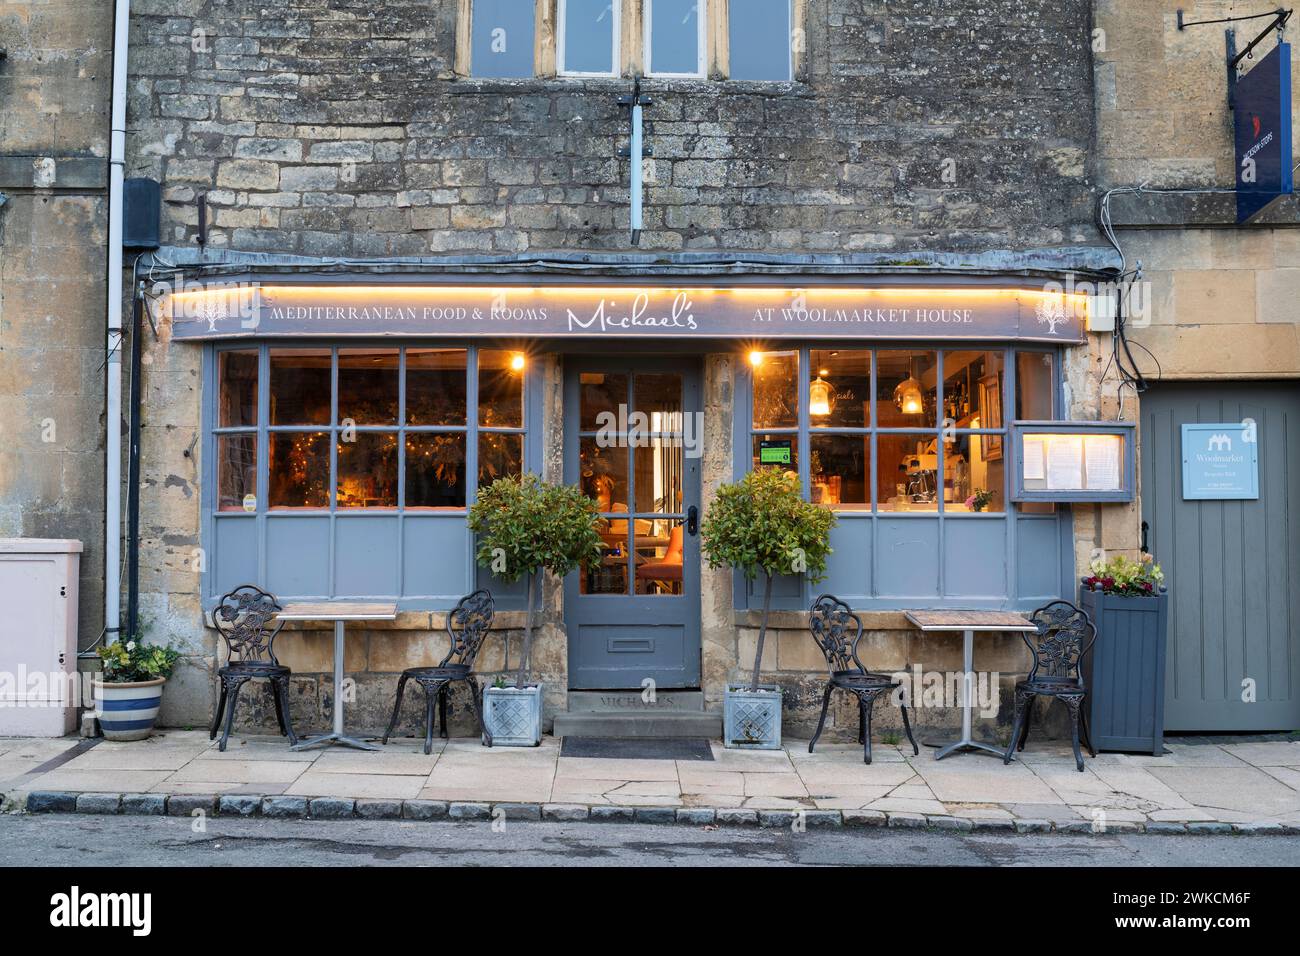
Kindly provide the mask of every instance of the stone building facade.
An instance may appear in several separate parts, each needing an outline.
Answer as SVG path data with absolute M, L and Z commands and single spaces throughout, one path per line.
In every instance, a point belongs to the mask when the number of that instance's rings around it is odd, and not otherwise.
M 1218 729 L 1264 729 L 1251 714 L 1256 700 L 1241 688 L 1262 670 L 1261 659 L 1296 647 L 1296 627 L 1254 615 L 1266 607 L 1294 620 L 1294 582 L 1283 583 L 1298 533 L 1292 518 L 1297 486 L 1272 468 L 1292 468 L 1300 354 L 1300 202 L 1285 196 L 1246 225 L 1236 223 L 1234 120 L 1226 77 L 1228 30 L 1239 53 L 1259 34 L 1268 33 L 1240 69 L 1253 71 L 1286 37 L 1268 29 L 1271 18 L 1220 21 L 1267 12 L 1219 0 L 1191 3 L 1097 0 L 1096 6 L 1096 176 L 1101 196 L 1110 195 L 1111 218 L 1130 270 L 1141 264 L 1129 334 L 1137 364 L 1152 384 L 1142 395 L 1121 387 L 1113 366 L 1097 387 L 1102 416 L 1138 420 L 1144 482 L 1132 508 L 1106 508 L 1080 518 L 1075 535 L 1080 550 L 1098 546 L 1135 553 L 1145 541 L 1170 572 L 1174 620 L 1170 635 L 1170 655 L 1183 655 L 1177 670 L 1171 669 L 1167 720 L 1173 729 L 1194 729 L 1197 714 L 1214 714 Z M 1163 465 L 1180 423 L 1241 421 L 1259 425 L 1260 499 L 1239 511 L 1236 503 L 1193 506 L 1178 495 Z M 1112 355 L 1112 342 L 1096 336 L 1091 368 L 1103 369 Z M 1280 718 L 1293 727 L 1300 711 L 1290 699 Z M 1296 671 L 1287 663 L 1273 673 L 1294 685 Z M 1243 543 L 1241 556 L 1223 556 L 1229 540 Z M 1222 675 L 1195 662 L 1224 660 Z M 1291 62 L 1291 87 L 1300 82 L 1300 64 Z M 1283 701 L 1294 696 L 1275 682 L 1274 693 Z M 1291 129 L 1300 119 L 1300 109 L 1291 101 Z
M 6 2 L 0 9 L 0 417 L 4 439 L 0 449 L 0 537 L 67 538 L 82 541 L 79 620 L 81 647 L 88 647 L 103 631 L 105 267 L 109 73 L 112 53 L 111 2 Z
M 1029 6 L 1002 0 L 936 6 L 917 0 L 812 0 L 797 5 L 805 38 L 792 82 L 648 79 L 645 226 L 637 248 L 629 243 L 627 113 L 616 100 L 630 91 L 633 63 L 616 79 L 536 78 L 505 80 L 467 76 L 457 52 L 458 23 L 468 5 L 454 0 L 288 2 L 273 9 L 243 0 L 143 0 L 132 5 L 128 173 L 163 183 L 163 242 L 149 279 L 171 281 L 170 265 L 232 273 L 261 265 L 331 271 L 447 270 L 449 259 L 489 272 L 551 259 L 642 272 L 737 260 L 921 276 L 937 273 L 1057 276 L 1107 267 L 1113 261 L 1095 226 L 1092 9 L 1085 0 L 1055 0 Z M 195 725 L 210 719 L 218 644 L 203 612 L 203 357 L 199 346 L 169 340 L 166 323 L 145 332 L 141 612 L 152 636 L 178 640 L 188 655 L 164 700 L 164 722 Z M 400 669 L 441 657 L 443 613 L 433 609 L 404 611 L 396 624 L 349 638 L 346 667 L 357 683 L 351 723 L 381 726 Z M 704 690 L 711 705 L 753 652 L 756 613 L 733 610 L 732 575 L 705 568 L 702 584 Z M 806 635 L 806 615 L 782 610 L 764 668 L 787 689 L 787 728 L 810 731 L 822 665 Z M 959 644 L 912 633 L 899 612 L 867 612 L 864 649 L 875 668 L 959 668 Z M 733 353 L 704 358 L 705 430 L 719 439 L 704 460 L 704 508 L 717 484 L 732 477 L 729 436 L 741 363 Z M 278 648 L 295 675 L 293 707 L 305 724 L 326 721 L 331 648 L 325 631 L 286 633 Z M 560 588 L 552 582 L 535 664 L 548 689 L 548 714 L 565 707 L 566 645 Z M 545 428 L 543 474 L 562 478 L 562 358 L 552 355 L 542 365 Z M 979 666 L 1000 672 L 1004 688 L 1027 664 L 1019 637 L 993 640 Z M 1064 357 L 1079 417 L 1096 417 L 1085 384 L 1092 360 L 1071 348 Z M 491 673 L 508 657 L 505 642 L 489 646 L 479 669 Z M 949 707 L 921 716 L 921 725 L 951 725 L 957 713 Z M 513 643 L 523 615 L 508 610 L 497 618 Z M 270 701 L 258 699 L 247 713 L 254 724 L 267 725 Z M 981 732 L 992 737 L 1011 720 L 1006 706 Z M 207 204 L 206 234 L 199 246 L 200 196 Z M 835 726 L 855 724 L 847 708 Z M 625 16 L 642 4 L 623 0 Z

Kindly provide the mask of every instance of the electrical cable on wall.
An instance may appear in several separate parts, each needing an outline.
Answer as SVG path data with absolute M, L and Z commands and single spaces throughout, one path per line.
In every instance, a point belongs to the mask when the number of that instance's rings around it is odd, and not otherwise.
M 1103 195 L 1098 208 L 1098 223 L 1101 230 L 1120 258 L 1120 265 L 1116 279 L 1119 289 L 1117 300 L 1115 328 L 1112 334 L 1112 354 L 1101 374 L 1101 382 L 1105 382 L 1113 365 L 1120 379 L 1117 394 L 1120 407 L 1116 417 L 1122 417 L 1125 389 L 1131 389 L 1136 396 L 1147 390 L 1151 384 L 1160 380 L 1162 373 L 1159 359 L 1150 349 L 1128 337 L 1128 302 L 1134 283 L 1142 278 L 1142 265 L 1139 259 L 1129 271 L 1127 257 L 1120 243 L 1112 220 L 1111 199 L 1116 194 L 1143 195 L 1156 194 L 1191 195 L 1236 194 L 1234 189 L 1215 187 L 1193 188 L 1151 187 L 1145 182 L 1139 185 L 1111 188 Z M 1145 352 L 1156 367 L 1153 373 L 1144 373 L 1134 354 L 1134 348 Z

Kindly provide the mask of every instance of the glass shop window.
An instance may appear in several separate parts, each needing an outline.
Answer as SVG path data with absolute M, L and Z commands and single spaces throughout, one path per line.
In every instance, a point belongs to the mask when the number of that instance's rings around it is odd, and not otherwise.
M 1003 410 L 1005 391 L 1005 353 L 1001 351 L 945 351 L 943 357 L 944 379 L 943 395 L 944 461 L 944 498 L 946 510 L 992 513 L 1005 511 L 1005 435 Z
M 645 36 L 645 57 L 648 75 L 654 76 L 701 77 L 705 76 L 706 20 L 703 0 L 644 0 Z
M 218 511 L 462 509 L 468 505 L 469 479 L 476 474 L 479 485 L 524 470 L 524 354 L 499 349 L 358 347 L 299 349 L 265 347 L 266 382 L 257 373 L 261 352 L 254 350 L 218 351 L 215 429 Z M 259 433 L 258 397 L 264 391 L 271 412 Z M 267 483 L 265 510 L 256 499 L 259 477 Z M 477 415 L 471 416 L 471 382 L 477 382 Z M 259 448 L 266 448 L 266 464 L 260 461 Z
M 1055 375 L 1054 356 L 1051 352 L 1017 351 L 1016 356 L 1016 420 L 1054 420 Z
M 793 29 L 792 0 L 733 0 L 729 9 L 728 38 L 730 78 L 736 80 L 767 81 L 791 81 L 793 74 L 793 53 L 800 36 Z
M 750 353 L 752 467 L 781 467 L 799 477 L 811 501 L 843 511 L 916 512 L 955 515 L 1004 513 L 1007 508 L 1006 438 L 1007 364 L 1011 354 L 1004 350 L 860 349 L 813 348 L 787 351 Z M 1021 400 L 1049 404 L 1055 376 L 1051 353 L 1032 353 L 1030 364 L 1041 381 Z
M 558 15 L 557 69 L 561 75 L 578 76 L 616 76 L 619 70 L 619 17 L 620 0 L 559 0 Z
M 471 74 L 477 77 L 510 78 L 524 78 L 533 76 L 536 23 L 535 4 L 530 0 L 473 0 L 471 12 Z
M 283 425 L 329 424 L 331 418 L 332 358 L 330 349 L 272 349 L 270 353 L 270 425 Z
M 877 425 L 881 427 L 902 428 L 937 427 L 937 353 L 933 351 L 899 350 L 882 350 L 877 353 Z

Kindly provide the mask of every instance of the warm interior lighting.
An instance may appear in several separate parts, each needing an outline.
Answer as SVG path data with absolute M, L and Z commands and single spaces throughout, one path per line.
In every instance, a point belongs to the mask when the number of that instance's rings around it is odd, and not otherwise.
M 894 393 L 894 400 L 901 413 L 912 415 L 921 414 L 924 409 L 924 399 L 921 384 L 909 373 L 909 377 L 897 386 Z
M 814 416 L 826 416 L 830 414 L 832 403 L 831 386 L 819 376 L 810 386 L 809 413 Z
M 511 358 L 510 366 L 513 371 L 519 372 L 524 370 L 526 364 L 526 360 L 523 353 L 514 353 Z
M 752 366 L 757 368 L 763 363 L 763 353 L 756 350 L 749 352 L 749 360 Z

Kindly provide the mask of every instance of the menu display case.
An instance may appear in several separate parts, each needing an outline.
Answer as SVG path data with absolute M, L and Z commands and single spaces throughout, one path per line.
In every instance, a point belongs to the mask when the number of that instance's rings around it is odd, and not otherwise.
M 1023 502 L 1131 502 L 1135 495 L 1135 422 L 1052 421 L 1015 421 L 1012 428 L 1013 500 Z

